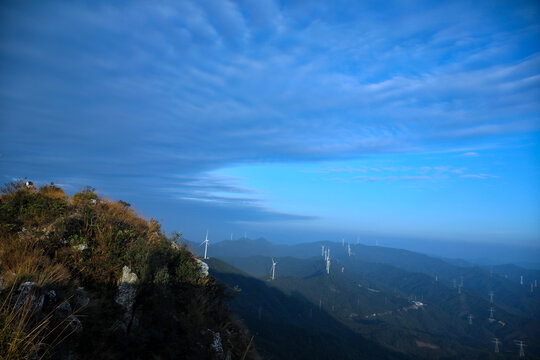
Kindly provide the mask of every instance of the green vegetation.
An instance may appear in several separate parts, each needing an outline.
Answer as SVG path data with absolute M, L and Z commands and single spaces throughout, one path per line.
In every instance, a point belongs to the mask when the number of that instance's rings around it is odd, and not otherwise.
M 229 298 L 223 285 L 217 284 L 211 276 L 203 275 L 196 259 L 184 246 L 178 244 L 179 235 L 168 239 L 161 230 L 159 223 L 152 219 L 148 221 L 138 216 L 125 201 L 116 202 L 100 198 L 91 187 L 70 197 L 53 184 L 37 188 L 20 181 L 5 186 L 0 193 L 0 348 L 0 358 L 60 358 L 77 356 L 82 359 L 131 358 L 135 359 L 164 358 L 241 358 L 248 347 L 250 335 L 233 317 L 224 302 Z M 119 280 L 125 270 L 137 280 L 123 285 L 126 299 L 119 301 Z M 250 350 L 246 358 L 256 358 L 255 350 Z

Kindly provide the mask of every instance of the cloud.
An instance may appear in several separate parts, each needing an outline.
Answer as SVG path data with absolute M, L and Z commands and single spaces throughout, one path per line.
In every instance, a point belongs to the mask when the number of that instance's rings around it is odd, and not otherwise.
M 462 154 L 462 156 L 467 157 L 477 157 L 480 155 L 476 152 L 465 152 L 467 153 Z
M 350 159 L 372 154 L 426 153 L 458 148 L 472 148 L 478 141 L 504 143 L 507 137 L 529 135 L 539 130 L 540 65 L 539 32 L 534 19 L 523 18 L 521 4 L 498 4 L 491 6 L 461 2 L 425 7 L 395 2 L 391 13 L 363 4 L 341 4 L 264 1 L 258 2 L 226 0 L 218 3 L 205 1 L 109 3 L 98 3 L 91 8 L 79 3 L 1 4 L 0 81 L 1 151 L 0 166 L 8 173 L 42 177 L 81 178 L 108 191 L 137 194 L 144 185 L 152 184 L 152 195 L 192 201 L 260 206 L 259 195 L 233 182 L 206 178 L 208 173 L 228 166 L 274 162 L 302 162 Z M 431 179 L 435 170 L 426 168 L 422 172 L 365 178 L 371 181 L 423 181 Z M 328 172 L 367 174 L 375 169 L 329 169 Z M 438 172 L 463 174 L 464 170 L 440 168 Z M 174 179 L 172 174 L 185 176 Z
M 482 173 L 480 174 L 464 174 L 459 176 L 460 178 L 479 179 L 486 179 L 497 178 L 497 176 L 489 174 Z

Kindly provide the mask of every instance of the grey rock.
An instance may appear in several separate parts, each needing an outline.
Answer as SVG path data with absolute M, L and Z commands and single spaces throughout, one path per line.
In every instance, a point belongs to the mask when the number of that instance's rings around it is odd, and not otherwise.
M 196 259 L 197 262 L 200 268 L 200 275 L 201 277 L 210 275 L 209 274 L 209 266 L 203 261 L 199 259 Z
M 89 248 L 87 243 L 83 243 L 81 244 L 72 246 L 73 249 L 79 252 L 85 250 L 87 250 Z
M 213 336 L 213 341 L 211 345 L 210 345 L 213 350 L 216 354 L 216 358 L 219 359 L 224 359 L 225 355 L 223 349 L 221 338 L 221 336 L 219 332 L 213 332 L 212 330 L 208 329 L 208 330 Z
M 138 279 L 137 275 L 131 271 L 131 270 L 128 266 L 124 266 L 122 276 L 119 281 L 118 288 L 118 294 L 115 300 L 119 304 L 123 307 L 128 311 L 131 311 L 133 305 L 135 300 L 136 294 L 136 283 Z
M 72 314 L 68 316 L 66 320 L 68 323 L 70 330 L 74 333 L 81 333 L 83 329 L 83 327 L 81 321 L 74 315 Z
M 118 286 L 118 294 L 115 300 L 117 303 L 123 307 L 125 311 L 123 317 L 123 325 L 121 328 L 127 331 L 129 327 L 133 322 L 133 306 L 135 302 L 136 296 L 136 283 L 138 279 L 137 275 L 131 271 L 131 270 L 128 266 L 124 266 L 122 276 L 119 281 Z
M 36 291 L 36 284 L 33 282 L 24 282 L 19 285 L 18 290 L 19 293 L 17 297 L 17 301 L 15 307 L 20 308 L 27 301 L 29 301 L 33 311 L 41 311 L 43 307 L 45 298 L 42 294 L 39 298 L 35 293 Z
M 62 319 L 67 318 L 72 314 L 72 309 L 70 304 L 68 301 L 64 301 L 56 308 L 55 312 L 55 316 L 62 318 Z
M 74 297 L 74 301 L 78 308 L 79 307 L 84 307 L 88 305 L 90 301 L 90 299 L 86 294 L 83 287 L 79 287 L 76 289 L 76 293 Z

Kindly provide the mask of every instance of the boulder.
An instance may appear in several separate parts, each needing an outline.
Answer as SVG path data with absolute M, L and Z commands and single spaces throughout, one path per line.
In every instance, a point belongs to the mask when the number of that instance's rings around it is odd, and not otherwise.
M 123 273 L 118 283 L 118 294 L 116 298 L 116 302 L 126 309 L 126 311 L 131 311 L 133 305 L 135 301 L 136 291 L 136 283 L 138 279 L 137 275 L 131 271 L 131 269 L 127 266 L 123 266 Z
M 123 273 L 118 283 L 118 294 L 115 301 L 124 308 L 123 323 L 121 327 L 127 332 L 133 321 L 133 306 L 135 302 L 136 296 L 136 283 L 138 279 L 137 275 L 131 271 L 131 269 L 127 266 L 123 266 Z
M 197 262 L 200 268 L 200 275 L 201 277 L 210 275 L 209 274 L 209 266 L 203 261 L 199 259 L 196 259 Z
M 42 295 L 38 297 L 36 294 L 37 290 L 36 284 L 33 282 L 25 282 L 20 284 L 18 288 L 18 292 L 17 301 L 15 307 L 19 308 L 24 305 L 26 301 L 29 301 L 31 306 L 32 310 L 38 312 L 42 310 L 44 303 L 45 297 Z

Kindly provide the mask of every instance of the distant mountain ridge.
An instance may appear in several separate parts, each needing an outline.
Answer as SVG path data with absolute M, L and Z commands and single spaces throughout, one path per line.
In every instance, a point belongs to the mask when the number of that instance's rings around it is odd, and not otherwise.
M 492 269 L 478 266 L 465 261 L 436 258 L 406 250 L 356 244 L 351 244 L 351 257 L 348 253 L 348 244 L 332 242 L 317 242 L 292 245 L 274 244 L 265 239 L 250 240 L 243 239 L 218 242 L 209 247 L 209 264 L 220 259 L 290 296 L 301 299 L 316 308 L 320 306 L 337 320 L 358 334 L 369 337 L 390 350 L 423 358 L 439 357 L 461 358 L 465 354 L 489 357 L 485 350 L 491 347 L 491 338 L 496 337 L 508 345 L 515 339 L 522 338 L 529 342 L 529 354 L 540 353 L 540 345 L 536 339 L 540 338 L 540 302 L 537 294 L 513 279 L 507 279 L 499 274 L 506 271 L 515 275 L 523 270 L 529 278 L 536 275 L 516 266 L 502 266 Z M 239 292 L 234 310 L 249 318 L 255 316 L 252 305 Z M 326 275 L 321 246 L 331 249 L 331 273 Z M 269 281 L 272 258 L 277 259 L 276 281 Z M 230 286 L 236 285 L 230 278 L 219 274 L 215 276 Z M 414 300 L 427 304 L 414 311 Z M 490 307 L 494 308 L 494 319 L 488 319 Z M 494 303 L 490 303 L 490 291 L 494 292 Z M 267 334 L 266 341 L 273 342 L 272 334 Z M 469 324 L 468 315 L 473 315 L 472 325 Z

